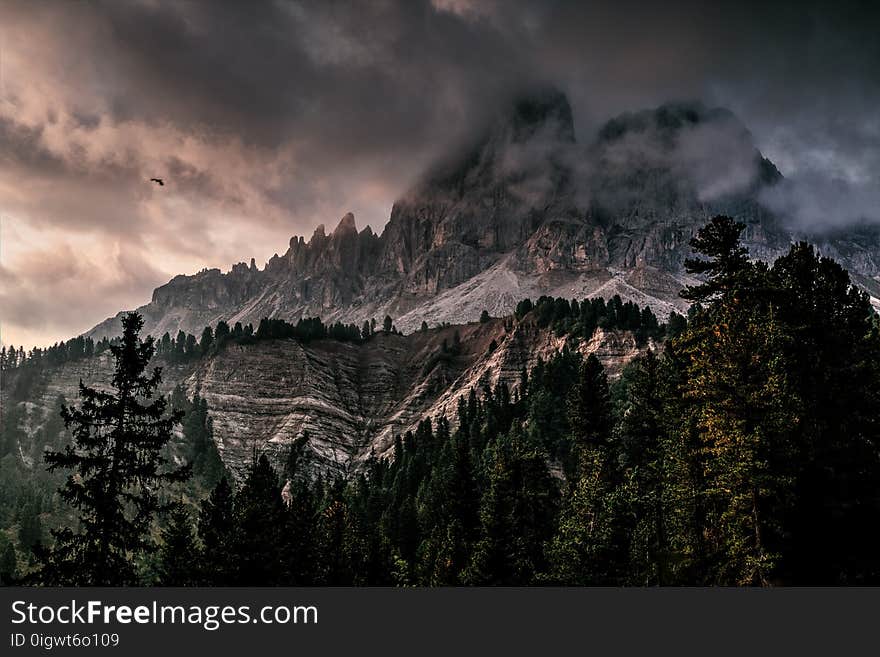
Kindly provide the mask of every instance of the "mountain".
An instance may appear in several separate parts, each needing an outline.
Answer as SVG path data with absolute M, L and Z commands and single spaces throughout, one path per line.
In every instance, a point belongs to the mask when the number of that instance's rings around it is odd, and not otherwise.
M 513 318 L 496 318 L 459 327 L 449 326 L 405 335 L 378 333 L 361 344 L 325 339 L 305 343 L 292 339 L 272 339 L 249 344 L 230 343 L 215 353 L 186 364 L 157 357 L 153 363 L 163 368 L 163 392 L 182 384 L 189 396 L 197 391 L 208 403 L 215 441 L 225 464 L 235 473 L 245 470 L 254 453 L 268 453 L 277 464 L 283 464 L 293 440 L 308 431 L 316 469 L 337 474 L 354 470 L 371 455 L 384 456 L 393 448 L 394 436 L 415 430 L 422 419 L 444 416 L 454 420 L 459 399 L 505 382 L 512 392 L 520 386 L 522 371 L 531 369 L 540 358 L 546 361 L 566 344 L 566 338 L 557 336 L 550 325 L 543 327 L 530 315 L 520 321 Z M 29 374 L 25 368 L 9 370 L 0 393 L 2 407 L 19 409 L 21 436 L 17 450 L 29 465 L 42 453 L 45 430 L 57 416 L 59 397 L 75 402 L 79 381 L 101 388 L 108 386 L 113 374 L 113 361 L 108 351 L 97 356 L 72 360 L 43 371 L 24 401 L 14 392 Z M 628 361 L 648 347 L 638 344 L 632 332 L 599 328 L 590 339 L 568 339 L 569 348 L 585 354 L 596 354 L 614 377 Z
M 368 227 L 359 231 L 351 212 L 329 233 L 320 225 L 308 240 L 294 235 L 284 255 L 274 255 L 261 270 L 254 262 L 236 264 L 226 274 L 215 268 L 176 277 L 154 291 L 151 302 L 137 309 L 145 316 L 147 331 L 156 335 L 181 329 L 195 334 L 220 320 L 258 323 L 263 316 L 296 320 L 305 315 L 357 323 L 391 314 L 398 328 L 408 333 L 426 321 L 430 324 L 471 322 L 485 309 L 496 316 L 509 313 L 520 299 L 544 294 L 571 297 L 620 295 L 623 299 L 651 305 L 660 317 L 685 306 L 676 293 L 688 280 L 682 269 L 691 236 L 712 214 L 728 213 L 746 224 L 745 240 L 754 258 L 773 259 L 798 237 L 761 203 L 762 194 L 783 179 L 777 168 L 758 151 L 749 132 L 731 112 L 694 103 L 671 104 L 611 119 L 586 144 L 577 143 L 570 104 L 559 91 L 543 90 L 514 101 L 476 139 L 441 158 L 394 206 L 381 236 Z M 858 234 L 810 236 L 828 255 L 839 259 L 876 298 L 880 295 L 880 237 L 874 229 Z M 97 338 L 118 334 L 120 315 L 99 324 L 87 334 Z
M 749 132 L 731 112 L 694 103 L 680 103 L 623 115 L 608 122 L 586 143 L 577 142 L 570 105 L 562 93 L 544 90 L 515 101 L 471 141 L 440 158 L 394 205 L 382 235 L 357 228 L 354 215 L 347 213 L 330 233 L 320 225 L 309 239 L 293 236 L 284 255 L 274 255 L 261 270 L 254 262 L 177 277 L 155 290 L 151 302 L 138 309 L 145 318 L 145 332 L 158 336 L 180 330 L 195 334 L 221 320 L 257 324 L 264 316 L 296 320 L 304 316 L 359 323 L 388 314 L 406 335 L 380 334 L 360 345 L 325 339 L 305 344 L 292 340 L 268 340 L 246 345 L 233 344 L 192 364 L 163 363 L 167 387 L 181 384 L 207 398 L 221 455 L 235 469 L 249 461 L 253 447 L 282 455 L 290 441 L 308 431 L 313 449 L 326 470 L 348 471 L 373 453 L 386 453 L 395 435 L 415 428 L 421 419 L 453 414 L 459 397 L 502 380 L 515 388 L 521 370 L 562 347 L 562 339 L 531 321 L 496 320 L 475 323 L 484 309 L 497 318 L 509 316 L 518 301 L 543 295 L 572 298 L 617 296 L 652 308 L 661 318 L 685 307 L 677 292 L 691 280 L 682 269 L 691 236 L 713 215 L 725 212 L 746 224 L 745 242 L 754 257 L 770 260 L 785 251 L 796 235 L 761 203 L 764 193 L 783 180 L 781 172 L 758 151 Z M 110 377 L 107 355 L 66 363 L 47 374 L 34 401 L 24 402 L 23 433 L 35 437 L 61 397 L 73 400 L 79 379 L 98 384 Z M 823 252 L 847 266 L 858 283 L 880 299 L 880 238 L 876 229 L 868 228 L 810 237 Z M 613 374 L 640 350 L 632 334 L 599 330 L 593 338 L 573 345 L 585 353 L 598 353 Z M 119 315 L 89 331 L 95 338 L 119 334 Z M 437 357 L 458 330 L 463 349 L 453 357 Z M 425 320 L 433 329 L 415 332 Z M 3 389 L 5 403 L 13 384 Z

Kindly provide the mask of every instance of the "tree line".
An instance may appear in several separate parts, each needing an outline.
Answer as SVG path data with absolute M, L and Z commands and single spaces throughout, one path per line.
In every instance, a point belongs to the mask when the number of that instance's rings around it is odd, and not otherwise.
M 263 318 L 255 330 L 251 322 L 244 325 L 237 321 L 232 328 L 222 319 L 214 326 L 205 326 L 199 336 L 179 330 L 175 337 L 166 331 L 155 343 L 155 355 L 171 362 L 185 362 L 195 360 L 218 352 L 227 343 L 252 344 L 262 340 L 293 339 L 305 343 L 315 340 L 328 339 L 345 342 L 362 343 L 377 333 L 376 321 L 367 322 L 359 329 L 356 324 L 345 324 L 341 322 L 326 324 L 319 317 L 302 318 L 295 323 L 279 318 Z M 46 348 L 35 347 L 29 351 L 13 345 L 0 347 L 0 371 L 20 368 L 38 371 L 42 368 L 58 366 L 65 363 L 106 353 L 112 345 L 119 344 L 119 338 L 109 339 L 105 337 L 96 342 L 91 337 L 79 336 L 66 341 L 62 341 Z M 390 317 L 386 315 L 382 330 L 386 333 L 398 333 Z
M 640 307 L 632 301 L 624 302 L 619 295 L 615 295 L 608 301 L 601 297 L 586 299 L 579 302 L 575 299 L 570 300 L 560 297 L 541 296 L 533 305 L 531 299 L 524 299 L 517 304 L 514 314 L 519 320 L 531 312 L 540 327 L 551 326 L 557 335 L 590 339 L 597 329 L 630 331 L 634 334 L 639 345 L 645 345 L 649 339 L 661 340 L 667 337 L 675 337 L 684 327 L 686 320 L 682 315 L 673 311 L 665 324 L 661 324 L 649 306 Z
M 0 347 L 0 371 L 13 369 L 30 365 L 52 367 L 71 361 L 92 357 L 108 350 L 111 343 L 106 337 L 96 343 L 91 337 L 78 336 L 67 341 L 58 342 L 47 348 L 36 347 L 26 352 L 22 346 L 17 348 L 13 345 Z

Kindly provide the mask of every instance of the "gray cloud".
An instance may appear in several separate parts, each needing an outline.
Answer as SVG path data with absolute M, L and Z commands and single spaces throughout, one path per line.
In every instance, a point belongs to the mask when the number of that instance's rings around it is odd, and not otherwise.
M 880 185 L 877 180 L 873 183 L 856 183 L 814 171 L 801 174 L 792 179 L 782 181 L 779 185 L 765 191 L 762 196 L 762 202 L 777 213 L 795 222 L 798 227 L 811 232 L 821 232 L 880 221 Z
M 74 254 L 90 263 L 100 262 L 102 253 L 125 254 L 106 262 L 121 290 L 112 302 L 129 307 L 143 302 L 148 280 L 254 257 L 264 261 L 294 233 L 307 234 L 320 222 L 331 224 L 348 209 L 380 231 L 392 202 L 442 152 L 468 138 L 506 100 L 526 86 L 548 81 L 565 91 L 573 103 L 577 136 L 583 146 L 609 116 L 688 97 L 732 109 L 788 180 L 768 202 L 795 221 L 815 228 L 844 226 L 856 219 L 880 221 L 876 200 L 880 146 L 880 46 L 877 11 L 867 3 L 615 2 L 412 0 L 369 3 L 312 2 L 126 2 L 56 3 L 8 0 L 0 5 L 0 210 L 4 222 L 3 267 L 19 282 L 13 295 L 24 302 L 4 307 L 4 330 L 28 339 L 44 297 L 64 293 L 37 278 L 27 265 L 41 253 Z M 723 195 L 750 179 L 750 154 L 736 150 L 734 125 L 686 133 L 673 160 L 694 177 L 703 196 Z M 510 151 L 498 165 L 522 172 L 522 196 L 540 195 L 547 182 L 539 165 L 552 152 L 535 141 L 528 150 Z M 115 310 L 83 297 L 79 311 L 55 326 L 58 338 L 83 330 Z M 125 277 L 135 262 L 150 269 L 143 281 Z M 161 191 L 145 182 L 155 174 L 167 178 Z M 573 164 L 591 167 L 577 149 L 570 149 Z M 84 282 L 98 273 L 86 266 L 79 274 Z M 10 299 L 8 275 L 0 283 Z

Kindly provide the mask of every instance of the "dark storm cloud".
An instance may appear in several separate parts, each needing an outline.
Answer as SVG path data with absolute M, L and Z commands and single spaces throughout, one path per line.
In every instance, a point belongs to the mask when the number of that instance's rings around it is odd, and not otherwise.
M 578 141 L 586 144 L 608 117 L 677 99 L 697 99 L 733 110 L 764 153 L 776 162 L 788 181 L 766 203 L 810 228 L 839 227 L 861 219 L 880 221 L 877 198 L 880 139 L 880 25 L 871 3 L 611 2 L 412 0 L 368 2 L 161 2 L 157 0 L 75 2 L 8 2 L 0 6 L 0 211 L 16 229 L 6 235 L 3 266 L 18 277 L 48 249 L 97 263 L 105 250 L 126 255 L 107 260 L 116 269 L 107 286 L 125 285 L 127 262 L 150 262 L 149 279 L 257 256 L 258 262 L 285 245 L 291 233 L 308 234 L 318 222 L 331 224 L 348 209 L 380 230 L 391 204 L 433 159 L 480 128 L 505 100 L 522 89 L 549 82 L 566 92 L 572 102 Z M 706 195 L 725 192 L 725 183 L 749 178 L 738 153 L 723 134 L 693 134 L 680 148 L 680 166 L 694 175 L 722 172 L 696 181 Z M 522 160 L 547 154 L 511 151 L 502 165 L 533 168 L 523 195 L 540 194 L 543 172 Z M 54 241 L 36 248 L 10 242 L 10 234 Z M 145 183 L 154 174 L 168 178 L 162 191 Z M 82 322 L 100 321 L 82 300 Z M 36 325 L 23 303 L 19 324 Z M 709 156 L 730 152 L 734 162 L 718 162 Z
M 71 74 L 84 80 L 86 91 L 107 84 L 102 100 L 106 111 L 114 121 L 144 121 L 158 126 L 166 122 L 211 136 L 227 133 L 265 147 L 291 139 L 314 144 L 309 154 L 355 157 L 404 144 L 414 145 L 436 134 L 438 127 L 459 122 L 531 74 L 531 67 L 509 38 L 487 21 L 472 22 L 418 0 L 398 3 L 274 3 L 208 2 L 204 3 L 98 2 L 87 5 L 61 4 L 40 7 L 48 21 L 60 31 L 64 25 L 79 24 L 70 46 L 81 53 L 70 67 Z M 110 58 L 100 58 L 100 53 L 114 53 Z
M 801 126 L 793 139 L 775 138 L 790 151 L 821 142 L 848 150 L 871 150 L 859 125 L 870 117 L 878 99 L 878 43 L 876 18 L 856 3 L 582 3 L 541 1 L 530 3 L 408 0 L 404 2 L 348 3 L 237 2 L 171 3 L 148 2 L 30 3 L 16 6 L 19 13 L 33 14 L 66 45 L 55 54 L 67 60 L 69 49 L 78 54 L 65 64 L 67 76 L 77 81 L 84 94 L 73 114 L 83 125 L 96 126 L 102 109 L 113 121 L 141 121 L 160 127 L 167 124 L 211 138 L 229 135 L 268 149 L 291 142 L 314 167 L 336 167 L 341 159 L 360 160 L 402 170 L 410 164 L 394 159 L 426 156 L 482 119 L 506 95 L 535 80 L 549 80 L 563 87 L 573 97 L 582 138 L 609 115 L 683 97 L 700 97 L 737 106 L 746 125 L 762 134 L 791 123 Z

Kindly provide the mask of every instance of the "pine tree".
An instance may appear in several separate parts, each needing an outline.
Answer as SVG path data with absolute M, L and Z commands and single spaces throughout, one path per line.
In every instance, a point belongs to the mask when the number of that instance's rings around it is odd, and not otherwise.
M 235 583 L 236 560 L 233 551 L 235 522 L 233 501 L 234 497 L 232 489 L 225 476 L 218 483 L 207 498 L 201 502 L 198 519 L 198 534 L 202 547 L 200 563 L 201 568 L 201 582 L 206 585 L 215 586 L 228 586 Z
M 696 494 L 702 506 L 707 553 L 702 569 L 713 584 L 766 584 L 776 578 L 786 535 L 784 521 L 794 503 L 794 477 L 797 448 L 796 432 L 803 404 L 792 383 L 785 354 L 790 349 L 791 337 L 774 301 L 774 293 L 766 265 L 748 263 L 737 236 L 743 228 L 721 217 L 704 229 L 694 245 L 714 259 L 702 266 L 711 278 L 691 297 L 709 304 L 693 314 L 686 330 L 676 341 L 675 348 L 684 361 L 682 395 L 687 401 L 686 418 L 695 443 L 689 447 L 703 455 L 703 471 Z
M 206 326 L 203 330 L 199 344 L 199 353 L 203 356 L 208 354 L 211 350 L 214 344 L 214 335 L 213 330 L 210 326 Z
M 610 437 L 611 423 L 611 403 L 607 376 L 601 363 L 594 354 L 590 354 L 579 369 L 577 385 L 573 389 L 568 401 L 568 413 L 572 436 L 572 441 L 577 451 L 590 447 L 607 445 Z
M 138 582 L 136 559 L 154 548 L 149 531 L 155 514 L 164 508 L 158 499 L 162 484 L 183 480 L 190 475 L 188 467 L 168 469 L 162 451 L 172 437 L 172 429 L 181 421 L 179 412 L 167 412 L 165 397 L 155 395 L 161 380 L 161 370 L 156 368 L 149 374 L 144 373 L 155 350 L 152 337 L 142 340 L 138 337 L 144 321 L 138 313 L 130 313 L 123 318 L 123 334 L 120 343 L 109 347 L 116 361 L 111 391 L 98 390 L 79 383 L 80 408 L 65 406 L 62 411 L 65 426 L 72 431 L 73 443 L 60 452 L 46 452 L 45 459 L 50 471 L 64 469 L 72 471 L 60 492 L 62 499 L 78 511 L 80 532 L 75 532 L 68 527 L 53 531 L 54 547 L 43 553 L 39 579 L 46 584 L 85 585 L 130 585 Z
M 465 579 L 467 583 L 481 585 L 526 585 L 534 583 L 547 566 L 544 547 L 554 534 L 558 505 L 558 489 L 547 468 L 545 455 L 539 448 L 528 443 L 517 429 L 501 438 L 488 455 L 488 482 L 480 506 L 480 532 Z
M 558 530 L 548 549 L 551 581 L 571 585 L 622 583 L 628 559 L 628 539 L 625 525 L 620 521 L 625 502 L 617 460 L 611 441 L 611 405 L 607 377 L 599 360 L 592 353 L 580 367 L 577 383 L 569 395 L 568 414 L 575 459 L 559 518 Z
M 22 548 L 29 552 L 39 547 L 43 543 L 44 537 L 44 532 L 40 514 L 39 505 L 32 501 L 23 507 L 20 513 L 19 532 L 19 542 Z
M 245 586 L 269 586 L 283 584 L 287 580 L 284 536 L 285 514 L 278 477 L 265 454 L 254 460 L 240 490 L 235 495 L 233 541 L 230 554 L 236 563 L 235 584 Z
M 796 448 L 796 506 L 785 515 L 788 523 L 779 572 L 784 581 L 815 584 L 841 584 L 879 581 L 880 573 L 880 500 L 876 494 L 876 482 L 880 476 L 880 358 L 880 335 L 868 296 L 854 286 L 845 270 L 828 258 L 820 257 L 809 244 L 794 244 L 787 255 L 777 259 L 770 274 L 776 294 L 776 316 L 785 323 L 790 337 L 784 359 L 788 380 L 802 401 Z
M 632 362 L 624 372 L 625 399 L 615 431 L 621 465 L 624 471 L 622 487 L 628 512 L 625 522 L 630 534 L 628 583 L 640 585 L 671 584 L 669 570 L 669 521 L 667 517 L 669 494 L 666 489 L 670 474 L 666 460 L 666 452 L 669 447 L 664 420 L 663 375 L 661 362 L 653 351 L 649 351 Z
M 161 532 L 162 543 L 159 549 L 158 579 L 157 584 L 161 586 L 195 586 L 199 584 L 198 559 L 199 554 L 195 540 L 192 520 L 189 512 L 184 504 L 180 503 L 171 508 L 168 518 L 168 522 Z
M 16 549 L 11 541 L 6 540 L 5 545 L 0 553 L 0 585 L 7 586 L 14 584 L 16 581 L 18 573 L 18 561 Z
M 746 225 L 736 222 L 728 216 L 714 216 L 711 222 L 699 230 L 697 236 L 692 239 L 690 243 L 695 252 L 708 256 L 709 260 L 695 259 L 687 259 L 684 264 L 688 273 L 706 276 L 707 282 L 694 286 L 689 286 L 680 294 L 683 298 L 700 303 L 706 302 L 725 292 L 729 291 L 737 285 L 741 273 L 748 269 L 748 251 L 741 245 L 740 236 Z

